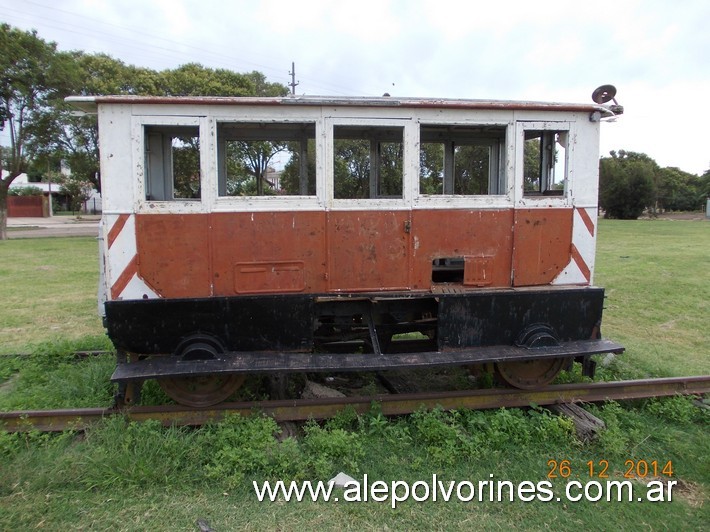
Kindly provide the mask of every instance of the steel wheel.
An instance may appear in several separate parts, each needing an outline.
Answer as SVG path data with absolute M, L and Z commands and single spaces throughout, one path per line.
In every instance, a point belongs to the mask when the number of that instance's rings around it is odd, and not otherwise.
M 546 385 L 553 381 L 564 367 L 566 360 L 563 358 L 550 358 L 544 359 L 520 361 L 497 363 L 496 368 L 499 375 L 506 383 L 513 387 L 521 389 L 535 389 Z
M 240 374 L 222 375 L 213 374 L 193 377 L 167 377 L 158 380 L 159 385 L 168 396 L 179 404 L 195 407 L 205 407 L 214 405 L 224 401 L 232 395 L 243 383 L 246 377 Z

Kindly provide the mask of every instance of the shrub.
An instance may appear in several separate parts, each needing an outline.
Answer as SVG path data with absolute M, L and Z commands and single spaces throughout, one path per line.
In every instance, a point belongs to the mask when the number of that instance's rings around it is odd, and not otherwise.
M 12 187 L 8 190 L 8 194 L 12 196 L 39 196 L 43 195 L 43 190 L 35 186 L 24 186 L 22 187 Z

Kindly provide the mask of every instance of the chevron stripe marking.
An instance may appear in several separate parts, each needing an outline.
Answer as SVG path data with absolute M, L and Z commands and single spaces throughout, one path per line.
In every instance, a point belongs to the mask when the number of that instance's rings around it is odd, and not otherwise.
M 129 218 L 129 214 L 121 214 L 111 228 L 108 233 L 107 238 L 108 244 L 109 250 L 113 244 L 120 234 L 123 228 L 127 222 Z
M 584 207 L 576 209 L 582 220 L 589 232 L 591 236 L 595 236 L 594 235 L 595 230 L 594 223 Z
M 113 300 L 117 299 L 126 287 L 138 270 L 138 257 L 136 253 L 111 288 L 111 297 Z
M 571 254 L 572 258 L 575 262 L 584 276 L 588 283 L 591 279 L 591 272 L 589 268 L 576 246 L 573 243 L 571 246 Z

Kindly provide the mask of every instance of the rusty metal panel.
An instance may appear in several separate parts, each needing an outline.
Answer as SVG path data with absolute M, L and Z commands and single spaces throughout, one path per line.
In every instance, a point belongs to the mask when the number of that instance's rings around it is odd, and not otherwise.
M 298 292 L 303 291 L 305 287 L 304 261 L 255 261 L 236 264 L 234 270 L 235 292 L 239 294 L 248 293 Z
M 409 245 L 410 211 L 348 211 L 338 212 L 330 211 L 328 215 L 328 264 L 329 290 L 334 291 L 351 290 L 355 291 L 372 290 L 388 290 L 407 289 L 409 285 Z
M 465 264 L 463 284 L 471 286 L 502 287 L 510 287 L 511 254 L 513 238 L 513 210 L 418 210 L 414 211 L 411 229 L 413 256 L 412 288 L 430 289 L 432 285 L 432 261 L 437 258 L 452 257 L 463 257 Z
M 493 266 L 495 256 L 465 256 L 464 259 L 465 266 L 463 284 L 467 286 L 472 286 L 481 287 L 490 286 L 492 282 L 494 268 Z
M 209 248 L 209 226 L 208 215 L 202 214 L 179 215 L 175 214 L 154 214 L 149 215 L 136 215 L 136 235 L 138 259 L 138 274 L 159 295 L 170 298 L 189 297 L 203 297 L 211 295 Z
M 571 252 L 573 208 L 550 209 L 515 209 L 515 219 L 513 251 L 513 286 L 547 285 L 569 264 Z
M 325 212 L 295 211 L 290 212 L 216 213 L 211 215 L 212 234 L 211 235 L 214 295 L 224 295 L 295 292 L 326 292 Z

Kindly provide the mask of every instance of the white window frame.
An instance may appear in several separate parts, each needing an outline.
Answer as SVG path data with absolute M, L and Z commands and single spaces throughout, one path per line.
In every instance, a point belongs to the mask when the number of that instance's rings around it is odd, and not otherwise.
M 282 117 L 265 119 L 261 117 L 227 116 L 214 116 L 209 119 L 211 159 L 213 183 L 210 184 L 213 201 L 210 212 L 235 212 L 300 211 L 323 210 L 325 203 L 323 151 L 323 121 L 313 117 Z M 226 123 L 236 124 L 243 123 L 264 123 L 272 122 L 276 124 L 301 124 L 306 123 L 315 125 L 316 189 L 316 196 L 291 195 L 287 196 L 220 196 L 218 192 L 219 182 L 218 139 L 218 125 Z
M 410 117 L 396 118 L 361 118 L 325 117 L 325 139 L 323 155 L 325 166 L 324 194 L 328 208 L 335 210 L 406 210 L 410 208 L 418 188 L 419 155 L 418 150 L 419 142 L 418 122 Z M 359 126 L 403 128 L 403 173 L 402 198 L 344 199 L 334 199 L 334 150 L 334 126 Z
M 482 121 L 467 121 L 433 120 L 419 120 L 417 126 L 417 160 L 416 193 L 413 207 L 430 209 L 435 208 L 443 209 L 460 208 L 511 208 L 513 204 L 514 177 L 513 166 L 515 147 L 515 122 L 490 120 Z M 428 195 L 419 193 L 419 157 L 420 143 L 419 126 L 457 126 L 474 128 L 492 126 L 505 128 L 505 140 L 500 147 L 499 162 L 499 172 L 502 176 L 503 181 L 502 186 L 503 190 L 501 194 L 469 195 L 456 195 L 442 194 Z
M 521 120 L 516 122 L 515 179 L 515 188 L 514 193 L 516 207 L 570 207 L 573 203 L 571 195 L 571 186 L 573 174 L 574 123 L 569 121 L 527 121 Z M 548 196 L 524 195 L 524 164 L 525 132 L 530 130 L 539 131 L 555 131 L 567 133 L 567 146 L 565 150 L 565 170 L 563 194 L 559 196 Z
M 161 214 L 200 213 L 208 212 L 211 201 L 209 184 L 210 178 L 210 147 L 204 141 L 207 137 L 207 119 L 203 116 L 162 116 L 140 115 L 133 116 L 131 125 L 133 144 L 133 179 L 135 179 L 134 198 L 135 212 L 140 214 L 145 213 Z M 146 199 L 146 138 L 145 134 L 146 126 L 197 126 L 200 142 L 200 159 L 201 195 L 200 199 L 186 199 L 150 200 Z

